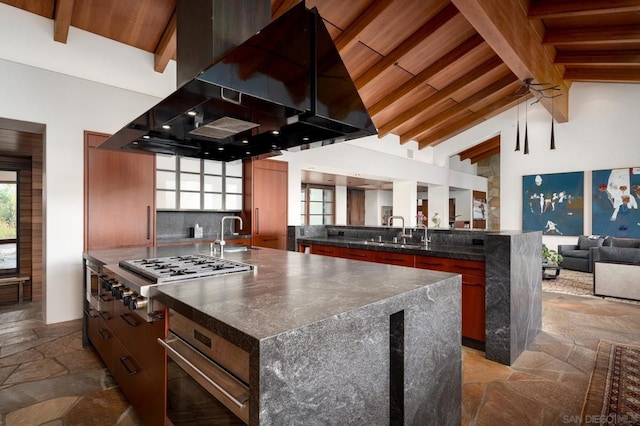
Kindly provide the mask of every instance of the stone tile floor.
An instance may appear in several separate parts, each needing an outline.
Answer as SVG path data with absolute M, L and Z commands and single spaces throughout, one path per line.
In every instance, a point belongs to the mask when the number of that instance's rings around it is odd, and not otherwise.
M 522 354 L 512 366 L 506 366 L 486 360 L 482 352 L 467 348 L 463 348 L 463 425 L 553 425 L 578 424 L 583 402 L 587 390 L 599 339 L 605 339 L 618 342 L 640 344 L 640 306 L 601 299 L 543 292 L 543 329 L 529 349 Z M 27 425 L 136 425 L 140 422 L 92 348 L 82 348 L 80 320 L 44 326 L 38 305 L 25 303 L 16 311 L 16 305 L 0 308 L 0 426 Z

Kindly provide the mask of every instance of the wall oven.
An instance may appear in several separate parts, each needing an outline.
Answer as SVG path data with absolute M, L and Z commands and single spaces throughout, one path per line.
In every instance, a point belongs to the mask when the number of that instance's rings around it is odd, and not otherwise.
M 159 343 L 167 349 L 167 416 L 169 424 L 180 425 L 206 424 L 221 425 L 241 425 L 249 423 L 249 354 L 237 346 L 174 311 L 169 311 L 169 332 L 166 340 L 158 339 Z

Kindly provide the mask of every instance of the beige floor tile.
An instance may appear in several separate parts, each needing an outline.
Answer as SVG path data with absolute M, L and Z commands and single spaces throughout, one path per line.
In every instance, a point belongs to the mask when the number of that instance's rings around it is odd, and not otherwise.
M 6 417 L 5 426 L 29 426 L 38 425 L 56 420 L 63 416 L 70 407 L 78 401 L 79 397 L 62 397 L 41 402 L 9 413 Z

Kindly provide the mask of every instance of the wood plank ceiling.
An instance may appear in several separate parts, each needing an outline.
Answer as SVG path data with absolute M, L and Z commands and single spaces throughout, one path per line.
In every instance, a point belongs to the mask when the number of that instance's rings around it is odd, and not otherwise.
M 640 0 L 306 0 L 307 7 L 317 7 L 381 136 L 392 133 L 400 136 L 400 144 L 415 140 L 421 149 L 439 144 L 451 137 L 513 106 L 522 100 L 511 96 L 525 79 L 557 86 L 560 96 L 552 102 L 543 98 L 542 103 L 561 122 L 567 121 L 569 104 L 568 89 L 573 81 L 615 82 L 640 83 Z M 169 60 L 174 59 L 176 46 L 175 0 L 0 0 L 5 3 L 54 20 L 53 39 L 63 43 L 74 43 L 68 36 L 68 29 L 72 26 L 154 53 L 156 71 L 163 72 Z M 274 20 L 299 0 L 271 0 Z M 476 149 L 480 153 L 495 152 L 495 139 L 490 139 L 488 149 Z

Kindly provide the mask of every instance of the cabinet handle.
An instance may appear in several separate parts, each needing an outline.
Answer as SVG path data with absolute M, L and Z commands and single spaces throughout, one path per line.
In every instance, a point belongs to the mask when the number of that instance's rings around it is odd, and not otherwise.
M 364 254 L 359 253 L 355 253 L 347 252 L 346 254 L 350 256 L 365 257 L 367 256 Z
M 139 373 L 139 370 L 134 366 L 134 368 L 130 368 L 127 364 L 129 363 L 133 364 L 133 363 L 129 361 L 131 359 L 127 356 L 125 356 L 118 359 L 130 375 L 134 375 Z
M 93 319 L 98 317 L 98 314 L 94 315 L 92 315 L 92 312 L 97 312 L 93 309 L 87 309 L 85 312 L 85 313 L 88 317 Z
M 110 339 L 111 337 L 104 329 L 100 328 L 99 330 L 98 328 L 98 332 L 103 339 L 106 340 Z
M 462 282 L 463 285 L 467 286 L 480 287 L 485 287 L 481 284 L 475 283 Z
M 166 341 L 158 337 L 157 342 L 167 350 L 171 358 L 175 357 L 193 370 L 193 372 L 197 374 L 214 388 L 225 396 L 230 401 L 241 410 L 246 409 L 246 404 L 242 401 L 240 401 L 228 392 L 220 385 L 203 372 L 181 353 L 171 346 L 177 339 L 168 340 Z
M 147 240 L 150 240 L 151 238 L 151 207 L 149 204 L 147 207 Z
M 420 266 L 421 265 L 432 266 L 442 266 L 443 264 L 444 263 L 431 262 L 423 261 L 419 261 Z
M 397 258 L 383 257 L 381 258 L 382 260 L 397 261 L 404 262 L 405 260 L 406 259 Z
M 125 313 L 120 315 L 120 317 L 131 327 L 136 327 L 141 323 L 135 322 L 133 322 L 127 319 L 128 316 L 132 316 L 132 315 L 128 313 Z
M 99 314 L 101 318 L 105 321 L 107 321 L 111 320 L 111 317 L 107 313 L 100 311 L 99 310 Z
M 110 302 L 114 299 L 111 297 L 105 298 L 105 294 L 102 294 L 98 297 L 104 302 Z M 112 293 L 107 293 L 106 296 L 110 296 L 111 294 Z
M 256 224 L 256 234 L 259 234 L 259 208 L 255 208 Z

